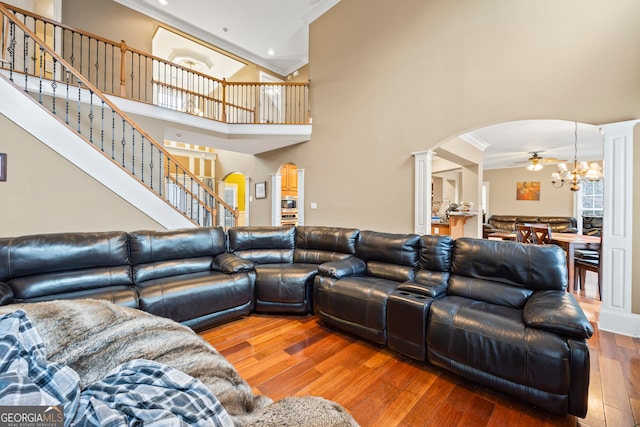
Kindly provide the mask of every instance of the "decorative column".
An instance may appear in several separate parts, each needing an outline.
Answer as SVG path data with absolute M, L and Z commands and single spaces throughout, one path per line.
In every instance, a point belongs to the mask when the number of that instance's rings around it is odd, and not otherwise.
M 601 126 L 604 132 L 604 207 L 601 262 L 602 274 L 602 303 L 599 318 L 599 329 L 640 338 L 640 315 L 632 313 L 633 282 L 632 278 L 633 260 L 632 256 L 633 244 L 632 237 L 633 215 L 633 128 L 640 120 L 629 121 L 609 124 Z
M 304 177 L 305 169 L 299 168 L 297 169 L 298 189 L 297 204 L 298 214 L 298 218 L 297 225 L 304 225 L 305 221 L 305 205 L 304 182 Z
M 276 226 L 281 225 L 281 209 L 282 187 L 282 175 L 279 173 L 271 174 L 271 208 L 271 225 Z M 266 193 L 269 194 L 269 191 Z
M 431 234 L 431 224 L 432 192 L 431 188 L 432 178 L 432 163 L 434 151 L 413 152 L 415 167 L 414 171 L 415 179 L 415 192 L 414 199 L 415 203 L 414 226 L 414 232 L 418 234 Z

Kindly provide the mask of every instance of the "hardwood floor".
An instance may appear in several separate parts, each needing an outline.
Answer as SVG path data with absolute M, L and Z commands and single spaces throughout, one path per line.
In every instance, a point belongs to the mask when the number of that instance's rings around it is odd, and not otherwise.
M 583 419 L 570 416 L 558 417 L 500 393 L 495 392 L 428 364 L 415 362 L 386 349 L 320 324 L 314 316 L 297 317 L 291 316 L 254 315 L 202 332 L 202 336 L 221 352 L 237 369 L 258 394 L 264 394 L 275 400 L 291 395 L 317 395 L 337 402 L 344 406 L 362 426 L 592 426 L 631 427 L 640 422 L 640 340 L 596 330 L 589 342 L 591 357 L 591 375 L 588 415 Z M 576 294 L 590 321 L 597 322 L 600 307 L 593 275 L 588 277 L 587 290 Z

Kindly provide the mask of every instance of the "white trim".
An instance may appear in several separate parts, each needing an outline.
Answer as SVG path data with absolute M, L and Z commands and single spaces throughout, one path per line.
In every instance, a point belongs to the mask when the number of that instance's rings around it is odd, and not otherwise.
M 414 205 L 415 209 L 414 216 L 414 232 L 418 234 L 431 234 L 431 217 L 432 195 L 431 189 L 432 177 L 432 161 L 435 153 L 432 151 L 424 151 L 412 153 L 414 157 L 414 176 L 415 184 Z
M 298 220 L 297 225 L 304 225 L 305 221 L 305 198 L 304 185 L 305 169 L 299 168 L 297 169 L 298 181 L 298 191 L 297 202 L 298 216 Z
M 605 169 L 604 206 L 601 265 L 602 271 L 602 303 L 599 318 L 599 329 L 640 338 L 640 315 L 632 313 L 632 299 L 633 283 L 632 279 L 633 259 L 632 255 L 633 247 L 632 235 L 633 219 L 633 128 L 640 120 L 635 120 L 603 125 L 604 137 L 604 162 Z
M 272 173 L 271 176 L 271 185 L 272 189 L 271 194 L 271 225 L 277 226 L 282 224 L 281 221 L 281 213 L 282 185 L 282 175 L 279 173 Z

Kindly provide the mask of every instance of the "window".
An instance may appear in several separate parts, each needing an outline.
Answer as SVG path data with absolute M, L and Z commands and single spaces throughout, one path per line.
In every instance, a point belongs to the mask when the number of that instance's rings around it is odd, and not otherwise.
M 603 196 L 604 182 L 603 180 L 595 181 L 583 180 L 581 184 L 582 198 L 582 216 L 592 216 L 603 217 Z

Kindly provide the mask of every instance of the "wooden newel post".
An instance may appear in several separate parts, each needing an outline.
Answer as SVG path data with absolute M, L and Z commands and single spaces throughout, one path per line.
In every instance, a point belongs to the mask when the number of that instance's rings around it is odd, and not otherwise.
M 125 40 L 121 40 L 120 48 L 121 50 L 120 78 L 120 95 L 124 97 L 126 96 L 126 52 L 128 48 Z
M 222 83 L 222 114 L 221 121 L 224 123 L 228 122 L 227 121 L 227 110 L 226 93 L 227 85 L 226 78 L 223 78 Z

